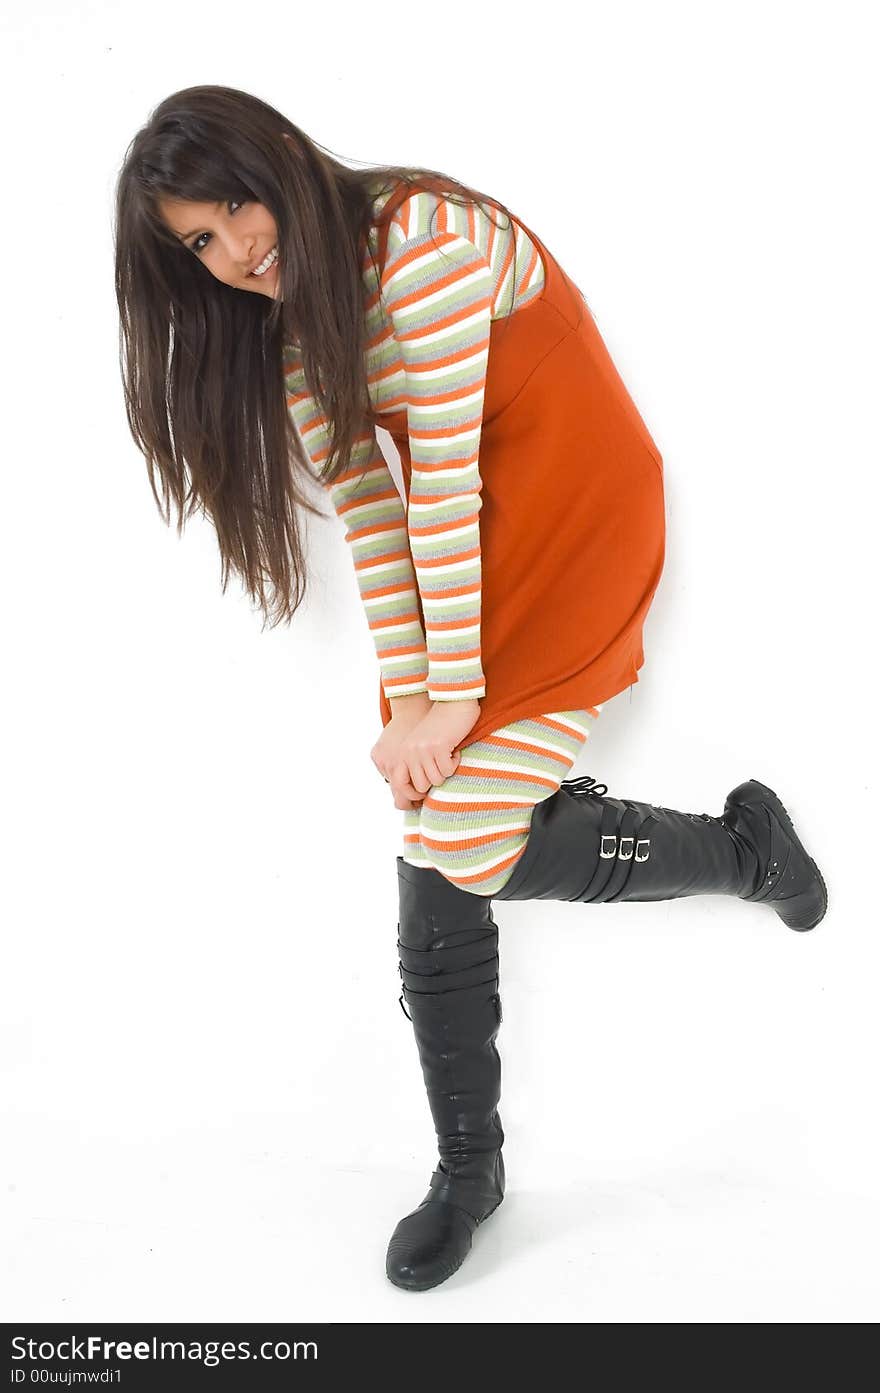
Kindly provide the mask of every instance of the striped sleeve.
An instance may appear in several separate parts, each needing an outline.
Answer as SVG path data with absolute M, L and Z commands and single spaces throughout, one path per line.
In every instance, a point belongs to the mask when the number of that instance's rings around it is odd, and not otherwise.
M 381 278 L 382 291 L 402 360 L 412 469 L 407 516 L 409 539 L 424 616 L 428 659 L 427 691 L 433 702 L 486 697 L 486 687 L 481 656 L 481 557 L 479 519 L 482 485 L 479 456 L 490 335 L 493 271 L 477 243 L 473 210 L 457 207 L 435 194 L 418 191 L 402 202 L 390 225 L 387 255 Z
M 377 656 L 386 699 L 427 691 L 428 664 L 425 638 L 418 606 L 418 591 L 409 546 L 404 506 L 373 429 L 367 426 L 354 444 L 349 469 L 325 488 L 342 523 L 351 552 L 360 595 Z M 288 407 L 316 475 L 328 458 L 330 433 L 327 420 L 307 386 L 300 356 L 291 348 L 285 348 L 285 372 Z

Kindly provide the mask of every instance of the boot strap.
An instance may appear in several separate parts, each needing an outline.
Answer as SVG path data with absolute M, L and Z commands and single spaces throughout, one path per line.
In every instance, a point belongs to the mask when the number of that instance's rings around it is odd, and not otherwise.
M 651 813 L 638 823 L 638 810 L 630 809 L 632 816 L 627 828 L 631 824 L 637 836 L 623 835 L 619 838 L 618 858 L 615 864 L 614 886 L 604 898 L 605 902 L 618 902 L 626 889 L 635 864 L 650 858 L 650 837 L 643 834 L 660 820 Z
M 603 835 L 600 847 L 600 860 L 607 858 L 611 869 L 600 892 L 590 898 L 590 902 L 599 902 L 603 903 L 613 900 L 625 886 L 631 870 L 635 839 L 632 833 L 636 830 L 637 816 L 635 812 L 624 804 L 619 824 L 619 834 Z
M 617 851 L 616 829 L 618 824 L 618 814 L 624 811 L 625 805 L 620 801 L 610 797 L 601 798 L 602 807 L 599 853 L 592 876 L 584 889 L 577 897 L 580 902 L 593 902 L 600 901 L 612 875 Z
M 650 836 L 645 835 L 659 819 L 652 814 L 647 815 L 642 821 L 638 822 L 638 811 L 622 800 L 604 797 L 600 834 L 600 849 L 594 874 L 585 890 L 578 898 L 581 902 L 604 903 L 617 901 L 625 889 L 635 863 L 648 860 L 650 855 Z
M 490 1179 L 460 1179 L 437 1169 L 432 1174 L 428 1192 L 423 1203 L 430 1200 L 436 1201 L 440 1200 L 450 1202 L 463 1209 L 469 1219 L 478 1224 L 486 1214 L 486 1207 L 494 1198 L 500 1204 L 502 1196 L 497 1195 Z

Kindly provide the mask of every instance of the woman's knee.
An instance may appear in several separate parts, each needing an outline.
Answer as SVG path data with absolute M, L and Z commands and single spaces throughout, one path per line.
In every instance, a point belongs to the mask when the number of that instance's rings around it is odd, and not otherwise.
M 436 871 L 458 890 L 476 897 L 488 898 L 497 893 L 512 873 L 515 865 L 527 845 L 533 807 L 517 811 L 516 825 L 508 827 L 502 837 L 497 831 L 481 828 L 463 818 L 459 829 L 446 820 L 442 841 L 423 832 L 424 849 Z
M 504 887 L 527 844 L 534 807 L 556 790 L 580 751 L 599 708 L 550 713 L 513 722 L 464 747 L 459 767 L 440 785 L 430 790 L 418 814 L 406 827 L 413 857 L 436 869 L 450 885 L 473 896 L 487 899 Z
M 497 971 L 498 932 L 489 904 L 478 906 L 451 884 L 434 868 L 415 868 L 399 860 L 399 899 L 398 950 L 404 982 L 411 991 L 436 992 L 463 986 L 471 986 L 490 980 Z

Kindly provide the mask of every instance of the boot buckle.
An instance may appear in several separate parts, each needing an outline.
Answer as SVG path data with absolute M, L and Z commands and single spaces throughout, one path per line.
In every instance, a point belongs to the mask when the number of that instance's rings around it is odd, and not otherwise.
M 650 838 L 645 838 L 638 841 L 636 849 L 635 860 L 640 862 L 649 859 Z M 643 854 L 640 854 L 640 848 L 644 847 L 647 848 Z
M 620 859 L 631 859 L 633 855 L 634 837 L 625 837 L 620 839 L 620 849 L 618 854 Z M 628 844 L 628 851 L 623 849 L 625 844 Z
M 617 840 L 616 834 L 603 835 L 601 839 L 600 858 L 611 858 L 615 856 Z M 606 851 L 606 843 L 611 843 L 611 849 Z

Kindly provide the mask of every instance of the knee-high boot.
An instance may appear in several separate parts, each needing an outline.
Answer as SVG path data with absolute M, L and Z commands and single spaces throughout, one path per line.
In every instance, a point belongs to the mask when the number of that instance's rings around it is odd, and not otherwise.
M 497 1108 L 500 1098 L 500 1059 L 495 1043 L 500 1021 L 498 935 L 489 900 L 460 889 L 433 868 L 412 866 L 397 857 L 400 911 L 398 930 L 399 969 L 403 984 L 400 1003 L 412 1022 L 439 1147 L 439 1160 L 422 1203 L 398 1223 L 387 1247 L 386 1274 L 395 1285 L 418 1292 L 438 1285 L 458 1269 L 471 1249 L 473 1232 L 500 1204 L 504 1195 L 503 1130 Z
M 721 816 L 685 813 L 660 806 L 607 796 L 607 785 L 586 776 L 563 782 L 557 792 L 534 808 L 527 844 L 508 881 L 492 899 L 548 899 L 585 902 L 654 901 L 704 894 L 727 894 L 770 906 L 788 927 L 802 932 L 815 927 L 826 913 L 827 895 L 824 879 L 795 832 L 788 813 L 773 790 L 751 778 L 729 793 Z

